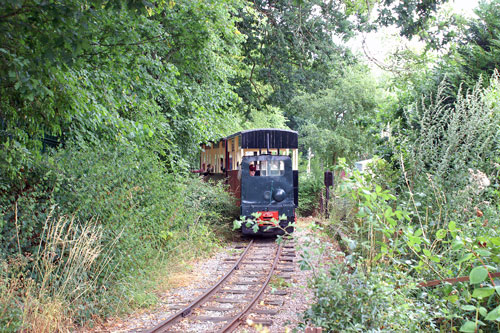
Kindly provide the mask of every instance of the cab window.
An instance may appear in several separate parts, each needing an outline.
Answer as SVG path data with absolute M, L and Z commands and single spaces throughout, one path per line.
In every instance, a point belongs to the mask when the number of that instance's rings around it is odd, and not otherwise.
M 259 162 L 260 176 L 283 176 L 285 173 L 284 161 L 261 161 Z

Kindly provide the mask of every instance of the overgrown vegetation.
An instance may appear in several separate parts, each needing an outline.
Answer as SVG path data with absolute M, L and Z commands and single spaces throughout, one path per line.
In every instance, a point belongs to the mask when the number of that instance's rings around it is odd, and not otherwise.
M 299 213 L 307 216 L 317 211 L 325 169 L 347 170 L 349 162 L 380 155 L 369 174 L 350 173 L 342 186 L 338 183 L 327 231 L 344 230 L 352 252 L 342 264 L 316 280 L 320 300 L 308 313 L 308 319 L 332 330 L 396 330 L 431 329 L 494 330 L 498 313 L 495 280 L 486 279 L 485 272 L 497 271 L 499 242 L 497 237 L 498 211 L 499 88 L 498 77 L 498 0 L 480 2 L 476 17 L 466 18 L 439 9 L 445 1 L 389 0 L 375 1 L 249 1 L 245 0 L 111 1 L 16 1 L 0 0 L 0 323 L 8 331 L 65 331 L 106 316 L 155 303 L 153 274 L 178 259 L 206 254 L 220 242 L 220 234 L 228 230 L 234 207 L 222 185 L 208 184 L 186 172 L 198 162 L 199 144 L 239 130 L 260 127 L 290 128 L 299 131 L 301 156 Z M 344 43 L 358 33 L 393 25 L 402 36 L 418 38 L 426 45 L 421 52 L 406 50 L 390 55 L 395 67 L 385 66 L 386 76 L 378 82 L 371 74 L 369 66 Z M 472 282 L 422 289 L 415 284 L 423 280 L 461 275 L 470 275 Z M 346 295 L 354 295 L 352 302 L 346 302 Z
M 480 83 L 471 91 L 456 94 L 456 101 L 453 105 L 443 104 L 443 93 L 446 83 L 441 84 L 433 101 L 418 101 L 408 109 L 404 122 L 411 126 L 400 129 L 407 135 L 393 135 L 393 158 L 389 161 L 375 160 L 370 171 L 362 173 L 349 169 L 345 163 L 339 166 L 351 176 L 337 187 L 337 193 L 350 202 L 339 206 L 340 199 L 333 202 L 334 214 L 328 225 L 332 233 L 340 229 L 348 235 L 345 262 L 334 266 L 315 281 L 319 301 L 306 315 L 307 319 L 332 331 L 381 330 L 488 331 L 497 331 L 500 318 L 500 296 L 497 279 L 488 274 L 497 272 L 500 259 L 500 238 L 498 234 L 498 165 L 492 153 L 498 149 L 499 136 L 498 127 L 499 112 L 497 96 L 499 89 L 498 74 L 494 74 L 488 87 L 483 88 Z M 444 280 L 461 276 L 468 276 L 470 281 L 446 283 L 428 287 L 415 284 L 433 280 Z M 347 294 L 354 294 L 354 299 L 345 300 Z M 400 310 L 404 308 L 404 316 L 400 317 Z
M 500 122 L 498 65 L 493 55 L 499 51 L 494 32 L 498 24 L 498 17 L 492 18 L 498 10 L 498 1 L 481 2 L 474 18 L 467 19 L 456 16 L 448 21 L 439 21 L 442 16 L 429 26 L 429 33 L 418 33 L 428 47 L 420 54 L 409 50 L 392 55 L 398 62 L 389 79 L 391 95 L 379 104 L 378 118 L 381 122 L 374 151 L 380 154 L 380 158 L 375 157 L 369 171 L 361 173 L 344 161 L 337 166 L 338 173 L 346 171 L 346 179 L 337 178 L 336 194 L 330 203 L 330 218 L 325 221 L 325 232 L 340 242 L 344 253 L 339 253 L 328 269 L 317 273 L 313 284 L 316 289 L 317 302 L 305 314 L 305 321 L 332 331 L 427 331 L 496 332 L 500 329 L 500 280 L 492 274 L 497 273 L 500 260 L 498 173 L 499 126 Z M 433 35 L 433 24 L 444 29 L 448 26 L 460 27 L 455 34 Z M 456 277 L 467 277 L 466 281 L 456 281 Z M 440 281 L 431 285 L 424 283 L 433 280 Z M 442 53 L 437 58 L 432 49 Z
M 205 183 L 197 178 L 167 173 L 163 163 L 153 154 L 124 146 L 112 147 L 81 146 L 77 149 L 70 148 L 48 155 L 41 165 L 34 166 L 40 173 L 27 181 L 31 186 L 12 197 L 3 197 L 4 226 L 2 246 L 3 278 L 2 282 L 10 301 L 3 302 L 5 312 L 22 310 L 20 318 L 14 314 L 5 317 L 5 326 L 14 331 L 21 327 L 35 331 L 51 331 L 73 325 L 73 321 L 82 323 L 96 316 L 115 312 L 118 305 L 122 312 L 128 308 L 154 303 L 155 297 L 151 290 L 143 291 L 136 281 L 147 281 L 156 267 L 174 262 L 176 257 L 187 259 L 207 253 L 219 242 L 220 232 L 234 214 L 234 206 L 229 196 L 221 186 Z M 44 317 L 46 321 L 39 323 Z

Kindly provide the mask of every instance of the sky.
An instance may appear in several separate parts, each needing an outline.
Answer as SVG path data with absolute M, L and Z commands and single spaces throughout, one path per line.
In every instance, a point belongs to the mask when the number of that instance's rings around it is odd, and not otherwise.
M 415 40 L 410 41 L 404 38 L 401 38 L 394 27 L 381 28 L 376 32 L 369 33 L 355 38 L 348 42 L 347 44 L 353 51 L 361 54 L 368 59 L 368 62 L 375 72 L 382 70 L 376 64 L 382 65 L 386 64 L 386 59 L 388 55 L 400 48 L 405 47 L 418 50 L 423 47 L 423 44 Z M 478 4 L 478 0 L 451 0 L 444 6 L 456 13 L 461 14 L 467 17 L 475 17 L 473 10 Z

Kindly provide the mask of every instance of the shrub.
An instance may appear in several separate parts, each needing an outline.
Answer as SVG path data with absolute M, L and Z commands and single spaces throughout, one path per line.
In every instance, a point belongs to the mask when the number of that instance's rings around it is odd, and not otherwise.
M 320 275 L 314 280 L 315 294 L 317 301 L 305 314 L 305 320 L 330 332 L 361 332 L 400 331 L 416 331 L 423 330 L 428 331 L 432 326 L 432 312 L 439 311 L 439 307 L 433 307 L 423 300 L 415 299 L 416 283 L 409 277 L 380 269 L 367 274 L 357 271 L 352 274 L 347 274 L 346 265 L 336 265 L 330 269 L 329 273 Z
M 480 80 L 474 89 L 464 94 L 460 90 L 453 105 L 447 104 L 447 85 L 442 82 L 433 101 L 428 102 L 423 100 L 421 105 L 411 106 L 406 114 L 406 121 L 414 126 L 411 129 L 401 134 L 400 138 L 406 137 L 401 142 L 397 158 L 404 178 L 404 190 L 408 195 L 408 205 L 417 212 L 417 217 L 425 228 L 432 228 L 447 220 L 466 220 L 475 214 L 475 207 L 488 200 L 484 185 L 478 182 L 478 174 L 488 183 L 496 180 L 497 169 L 494 163 L 496 159 L 496 152 L 500 138 L 498 128 L 499 106 L 494 96 L 498 95 L 500 84 L 497 72 L 492 78 L 490 87 L 482 89 Z M 425 222 L 423 216 L 427 216 Z
M 112 269 L 106 274 L 91 271 L 90 267 L 82 266 L 68 279 L 63 279 L 52 267 L 39 266 L 36 260 L 24 260 L 19 269 L 20 274 L 31 277 L 33 285 L 30 298 L 18 301 L 13 292 L 6 302 L 30 303 L 43 309 L 58 305 L 52 301 L 60 302 L 61 310 L 72 320 L 63 323 L 56 320 L 56 325 L 63 326 L 89 320 L 94 316 L 108 314 L 117 308 L 121 311 L 144 303 L 139 298 L 154 302 L 153 290 L 145 291 L 141 288 L 147 284 L 151 287 L 150 273 L 176 257 L 189 258 L 209 252 L 219 241 L 216 232 L 230 227 L 224 223 L 233 219 L 234 207 L 229 195 L 220 184 L 207 184 L 197 176 L 167 173 L 160 158 L 149 150 L 142 150 L 130 145 L 119 144 L 99 146 L 67 143 L 67 148 L 44 156 L 25 169 L 22 182 L 0 193 L 0 203 L 3 214 L 0 220 L 0 258 L 9 263 L 16 258 L 35 258 L 39 250 L 53 242 L 59 244 L 66 234 L 76 236 L 72 228 L 82 235 L 88 233 L 89 221 L 96 221 L 95 226 L 99 231 L 99 240 L 95 240 L 95 249 L 110 248 L 107 258 Z M 76 303 L 69 294 L 70 290 L 84 290 L 80 287 L 70 285 L 78 280 L 76 276 L 92 279 L 105 293 L 81 293 Z M 55 216 L 71 216 L 71 227 L 61 227 L 48 236 L 46 223 L 51 213 Z M 8 270 L 7 277 L 0 285 L 5 290 L 17 290 L 13 273 Z M 55 251 L 57 260 L 67 262 L 71 257 L 67 248 L 62 253 Z M 0 321 L 9 318 L 18 318 L 19 314 L 6 307 L 5 317 L 0 316 Z M 45 292 L 47 286 L 58 288 L 65 296 Z M 49 283 L 45 280 L 47 276 L 55 279 Z
M 321 191 L 324 186 L 322 180 L 315 173 L 307 174 L 301 173 L 299 181 L 299 203 L 297 211 L 300 215 L 304 216 L 311 215 L 318 208 L 319 198 Z
M 415 125 L 399 143 L 397 162 L 400 170 L 388 170 L 385 166 L 377 164 L 373 172 L 362 174 L 354 171 L 341 187 L 352 206 L 345 219 L 329 221 L 351 230 L 348 241 L 352 252 L 346 258 L 354 275 L 347 277 L 334 273 L 317 282 L 320 302 L 310 311 L 310 319 L 325 318 L 325 325 L 334 330 L 383 330 L 433 330 L 471 332 L 499 330 L 500 300 L 498 282 L 487 275 L 498 270 L 500 238 L 498 234 L 497 186 L 498 172 L 494 154 L 498 149 L 498 77 L 494 76 L 490 87 L 485 89 L 479 87 L 463 96 L 459 93 L 455 105 L 444 104 L 442 85 L 434 103 L 422 103 L 421 107 L 413 109 L 407 120 Z M 408 282 L 453 278 L 466 275 L 470 278 L 469 283 L 441 284 L 434 288 L 421 288 L 393 293 L 394 288 L 384 289 L 384 283 L 398 280 L 401 275 Z M 403 308 L 407 316 L 419 315 L 406 324 L 399 317 L 377 309 L 382 308 L 392 309 L 393 304 Z M 383 316 L 357 315 L 362 300 L 373 294 L 368 306 Z M 331 309 L 339 315 L 329 317 L 326 309 Z M 382 319 L 385 315 L 395 327 L 391 327 Z M 343 300 L 351 293 L 356 296 L 347 301 Z M 393 172 L 399 171 L 399 177 Z M 389 296 L 393 295 L 394 303 Z

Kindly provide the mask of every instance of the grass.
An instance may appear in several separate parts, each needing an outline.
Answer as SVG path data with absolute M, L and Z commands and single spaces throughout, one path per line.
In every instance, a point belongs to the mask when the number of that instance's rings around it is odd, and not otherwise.
M 83 227 L 72 218 L 66 217 L 53 218 L 49 215 L 43 228 L 40 244 L 34 254 L 29 256 L 19 254 L 8 262 L 3 262 L 1 267 L 0 286 L 0 319 L 5 331 L 42 332 L 64 332 L 72 330 L 76 311 L 85 307 L 87 297 L 96 292 L 99 277 L 105 280 L 110 268 L 109 263 L 108 250 L 101 245 L 102 231 L 95 221 L 88 221 Z

